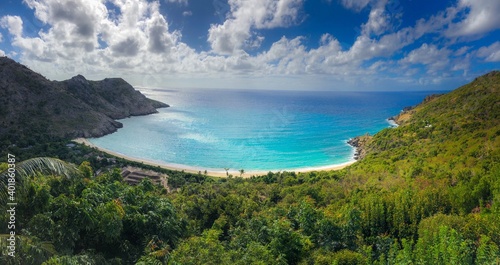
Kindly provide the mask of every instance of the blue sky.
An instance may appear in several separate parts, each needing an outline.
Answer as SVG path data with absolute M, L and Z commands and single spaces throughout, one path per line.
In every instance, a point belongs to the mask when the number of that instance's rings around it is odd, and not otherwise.
M 233 88 L 352 90 L 448 90 L 470 81 L 477 76 L 500 68 L 500 1 L 496 0 L 305 0 L 168 0 L 157 1 L 136 0 L 7 0 L 0 2 L 0 55 L 6 55 L 41 73 L 50 79 L 61 80 L 81 73 L 89 79 L 99 79 L 107 77 L 122 77 L 137 87 L 187 88 L 194 87 Z

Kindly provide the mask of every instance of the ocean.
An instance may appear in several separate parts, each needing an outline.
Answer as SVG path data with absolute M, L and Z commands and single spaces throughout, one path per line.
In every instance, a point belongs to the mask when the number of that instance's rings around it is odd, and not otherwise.
M 170 104 L 169 108 L 160 109 L 158 114 L 120 119 L 124 126 L 115 133 L 99 138 L 89 139 L 94 145 L 132 157 L 175 165 L 181 165 L 208 170 L 223 171 L 225 167 L 232 170 L 261 171 L 293 170 L 342 164 L 353 161 L 354 149 L 346 143 L 350 138 L 368 133 L 372 134 L 391 126 L 387 118 L 396 115 L 405 107 L 419 103 L 432 92 L 345 92 L 323 91 L 236 90 L 210 89 L 188 89 L 182 90 L 140 89 L 146 96 Z

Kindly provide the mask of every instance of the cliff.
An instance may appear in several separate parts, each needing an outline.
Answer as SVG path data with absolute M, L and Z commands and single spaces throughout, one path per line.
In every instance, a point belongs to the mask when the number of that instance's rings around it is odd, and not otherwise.
M 0 138 L 3 144 L 7 143 L 16 144 L 22 140 L 52 137 L 72 138 L 77 137 L 97 137 L 114 132 L 123 125 L 115 120 L 131 116 L 152 114 L 157 112 L 157 108 L 168 107 L 168 105 L 147 98 L 121 78 L 109 78 L 99 81 L 90 81 L 79 75 L 65 81 L 52 81 L 7 57 L 0 57 L 0 103 L 2 107 L 0 111 Z

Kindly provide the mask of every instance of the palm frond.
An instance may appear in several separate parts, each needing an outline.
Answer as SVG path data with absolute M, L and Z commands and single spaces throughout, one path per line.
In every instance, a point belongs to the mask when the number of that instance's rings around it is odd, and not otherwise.
M 16 249 L 21 247 L 20 251 L 25 255 L 29 255 L 33 259 L 37 260 L 38 265 L 40 261 L 44 262 L 43 261 L 52 256 L 58 254 L 52 242 L 44 241 L 40 241 L 38 238 L 29 236 L 21 235 L 16 235 L 17 244 Z M 7 247 L 8 242 L 7 239 L 11 237 L 11 234 L 0 234 L 0 246 L 3 252 Z
M 16 191 L 20 191 L 29 177 L 38 173 L 56 175 L 64 176 L 70 178 L 73 174 L 78 174 L 78 170 L 76 165 L 66 162 L 56 158 L 44 157 L 39 157 L 33 158 L 15 164 L 16 174 Z M 0 203 L 4 204 L 7 200 L 8 194 L 8 172 L 9 171 L 5 170 L 0 173 Z
M 66 162 L 56 158 L 46 157 L 39 157 L 26 160 L 21 162 L 16 165 L 16 170 L 19 176 L 24 177 L 30 176 L 37 173 L 50 174 L 64 176 L 69 178 L 73 174 L 77 173 L 77 169 L 76 165 Z

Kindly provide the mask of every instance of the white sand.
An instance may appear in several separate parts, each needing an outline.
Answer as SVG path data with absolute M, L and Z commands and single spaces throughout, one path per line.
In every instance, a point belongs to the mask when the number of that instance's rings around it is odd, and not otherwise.
M 84 138 L 78 138 L 73 140 L 74 142 L 88 146 L 117 157 L 124 158 L 124 159 L 141 163 L 153 166 L 157 166 L 163 168 L 173 170 L 183 171 L 198 174 L 196 173 L 200 172 L 204 173 L 205 169 L 207 171 L 207 175 L 217 177 L 226 177 L 226 171 L 207 168 L 191 167 L 191 166 L 169 163 L 157 161 L 148 160 L 132 157 L 116 152 L 103 148 L 97 146 L 92 143 Z M 301 172 L 322 171 L 339 170 L 344 168 L 356 162 L 357 161 L 351 161 L 342 164 L 338 164 L 329 166 L 315 167 L 304 168 L 294 169 L 287 169 L 286 171 L 292 172 L 293 171 L 297 173 Z M 242 177 L 249 177 L 254 176 L 265 175 L 270 171 L 245 171 Z M 240 172 L 236 170 L 229 170 L 228 173 L 234 176 L 240 176 Z M 271 172 L 277 172 L 284 171 L 286 170 L 274 170 Z

